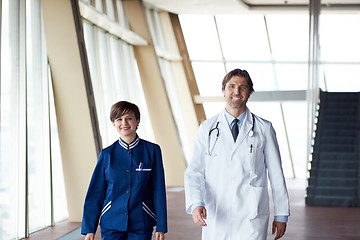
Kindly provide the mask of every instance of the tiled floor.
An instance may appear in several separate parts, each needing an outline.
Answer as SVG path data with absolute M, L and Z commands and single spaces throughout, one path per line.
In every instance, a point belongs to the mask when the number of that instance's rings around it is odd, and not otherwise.
M 282 239 L 287 240 L 360 240 L 360 208 L 325 207 L 313 206 L 305 206 L 304 202 L 305 192 L 305 184 L 288 180 L 289 191 L 291 206 L 291 213 L 286 234 Z M 169 232 L 165 235 L 167 240 L 196 240 L 201 239 L 201 229 L 192 223 L 191 216 L 185 213 L 184 200 L 184 193 L 182 189 L 169 189 L 168 194 L 168 218 Z M 44 239 L 48 240 L 57 239 L 69 232 L 73 231 L 79 227 L 81 223 L 74 223 L 64 222 L 56 225 L 56 227 L 49 228 L 31 235 L 30 240 L 37 240 Z M 268 240 L 275 238 L 271 235 L 269 226 L 269 231 Z M 100 240 L 99 233 L 95 239 Z M 70 240 L 76 240 L 81 239 L 81 236 L 78 238 Z M 242 240 L 240 236 L 238 240 Z

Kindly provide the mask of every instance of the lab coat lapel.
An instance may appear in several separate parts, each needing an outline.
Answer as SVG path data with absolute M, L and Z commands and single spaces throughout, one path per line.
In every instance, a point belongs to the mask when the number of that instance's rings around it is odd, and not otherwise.
M 234 150 L 239 146 L 248 135 L 253 125 L 253 121 L 250 110 L 249 111 L 247 107 L 245 111 L 246 113 L 246 115 L 243 123 L 241 129 L 240 128 L 239 134 L 235 143 Z
M 234 144 L 233 138 L 228 122 L 225 116 L 225 110 L 226 112 L 225 108 L 224 111 L 220 113 L 219 120 L 222 131 L 223 133 L 224 131 L 224 140 L 227 141 L 223 144 L 227 144 L 224 146 L 232 146 L 230 145 Z

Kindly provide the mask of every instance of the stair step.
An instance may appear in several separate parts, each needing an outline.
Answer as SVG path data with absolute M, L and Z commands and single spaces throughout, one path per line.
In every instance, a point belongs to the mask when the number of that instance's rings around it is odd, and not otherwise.
M 323 187 L 327 186 L 342 187 L 357 186 L 355 185 L 359 183 L 358 182 L 357 178 L 315 178 L 310 177 L 308 180 L 309 187 L 310 186 L 314 186 Z
M 335 122 L 348 123 L 352 123 L 357 122 L 357 121 L 356 117 L 353 116 L 349 117 L 345 117 L 342 115 L 335 114 L 331 114 L 327 113 L 325 117 L 322 115 L 318 117 L 323 120 L 320 121 L 322 122 L 324 121 L 327 122 Z
M 360 206 L 359 200 L 355 199 L 357 198 L 347 197 L 349 198 L 344 197 L 326 196 L 317 197 L 311 196 L 307 196 L 305 199 L 306 204 L 309 205 L 328 206 L 335 206 L 352 207 L 356 207 Z
M 352 152 L 343 153 L 325 152 L 320 152 L 318 153 L 319 159 L 327 161 L 326 160 L 332 161 L 330 160 L 343 161 L 357 161 L 356 157 L 356 153 Z
M 350 102 L 358 100 L 359 94 L 360 93 L 354 92 L 324 92 L 323 91 L 324 95 L 322 95 L 327 97 L 325 98 L 327 102 L 337 102 L 339 101 Z
M 344 170 L 355 170 L 355 171 L 359 168 L 359 164 L 357 162 L 353 161 L 338 161 L 330 160 L 326 161 L 322 160 L 318 161 L 314 160 L 311 163 L 311 169 L 315 171 L 316 170 L 320 169 L 331 170 L 337 170 L 335 171 Z
M 354 145 L 343 145 L 329 144 L 325 144 L 327 145 L 315 146 L 314 145 L 314 150 L 318 150 L 322 152 L 334 152 L 338 153 L 347 152 L 353 152 L 357 151 L 357 147 L 353 144 Z
M 346 118 L 347 117 L 356 119 L 355 118 L 357 115 L 357 109 L 340 108 L 336 109 L 328 109 L 320 108 L 319 112 L 320 112 L 321 115 L 326 116 L 331 115 L 329 116 L 336 115 L 340 115 L 344 118 Z
M 352 197 L 356 198 L 357 196 L 357 188 L 355 187 L 337 187 L 329 186 L 319 187 L 321 186 L 313 187 L 309 186 L 307 189 L 307 193 L 308 195 L 321 196 L 328 196 L 347 197 Z
M 329 103 L 338 102 L 345 103 L 349 103 L 358 101 L 359 95 L 360 94 L 356 93 L 352 95 L 352 93 L 346 93 L 343 95 L 336 95 L 330 96 L 333 94 L 328 95 L 328 96 L 325 101 L 325 102 Z
M 354 161 L 320 161 L 319 164 L 318 168 L 327 169 L 350 169 L 354 170 L 358 168 L 358 163 Z
M 322 178 L 330 178 L 328 177 L 335 178 L 352 178 L 357 177 L 357 172 L 359 171 L 355 170 L 351 169 L 352 170 L 346 169 L 348 170 L 328 169 L 311 169 L 309 173 L 315 177 Z
M 322 102 L 321 107 L 323 107 L 327 109 L 334 109 L 343 108 L 352 109 L 356 109 L 358 104 L 358 101 L 351 100 L 346 102 L 338 101 L 334 102 L 332 101 L 328 101 Z
M 349 144 L 356 144 L 356 140 L 355 137 L 339 137 L 325 136 L 327 137 L 323 137 L 315 139 L 315 143 L 322 145 L 327 144 L 334 144 L 338 145 Z
M 322 129 L 322 134 L 321 136 L 338 137 L 356 137 L 357 133 L 358 132 L 351 129 L 344 130 L 340 129 L 335 129 L 337 130 L 331 129 Z
M 346 124 L 345 124 L 342 122 L 330 122 L 324 121 L 321 123 L 321 127 L 324 131 L 324 129 L 329 130 L 358 130 L 360 126 L 359 124 L 360 123 L 355 121 L 353 122 L 346 122 Z

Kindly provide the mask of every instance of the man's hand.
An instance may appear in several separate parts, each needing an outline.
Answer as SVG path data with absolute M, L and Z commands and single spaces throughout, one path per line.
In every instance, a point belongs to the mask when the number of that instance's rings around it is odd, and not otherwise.
M 206 216 L 207 218 L 206 211 L 205 207 L 201 206 L 199 206 L 195 208 L 192 214 L 192 216 L 194 223 L 200 226 L 207 226 L 206 221 L 205 223 Z
M 90 233 L 86 234 L 86 235 L 84 239 L 85 240 L 94 240 L 94 238 L 95 234 L 93 233 Z
M 272 234 L 275 234 L 276 231 L 276 235 L 274 239 L 275 240 L 279 239 L 285 234 L 286 228 L 287 223 L 285 222 L 281 222 L 273 221 L 272 228 Z
M 164 232 L 156 232 L 156 240 L 164 240 L 165 238 Z

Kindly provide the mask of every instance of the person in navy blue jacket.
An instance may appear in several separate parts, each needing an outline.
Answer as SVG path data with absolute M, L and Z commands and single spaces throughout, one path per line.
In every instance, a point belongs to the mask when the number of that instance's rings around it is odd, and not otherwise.
M 100 227 L 102 240 L 151 240 L 154 226 L 156 226 L 156 240 L 164 240 L 164 235 L 167 231 L 167 220 L 166 193 L 161 150 L 158 145 L 139 138 L 136 131 L 140 121 L 140 112 L 138 108 L 135 104 L 125 101 L 121 101 L 114 104 L 111 109 L 110 116 L 110 120 L 121 137 L 116 142 L 101 151 L 99 158 L 91 179 L 84 205 L 81 233 L 85 235 L 85 240 L 93 240 L 100 220 Z

